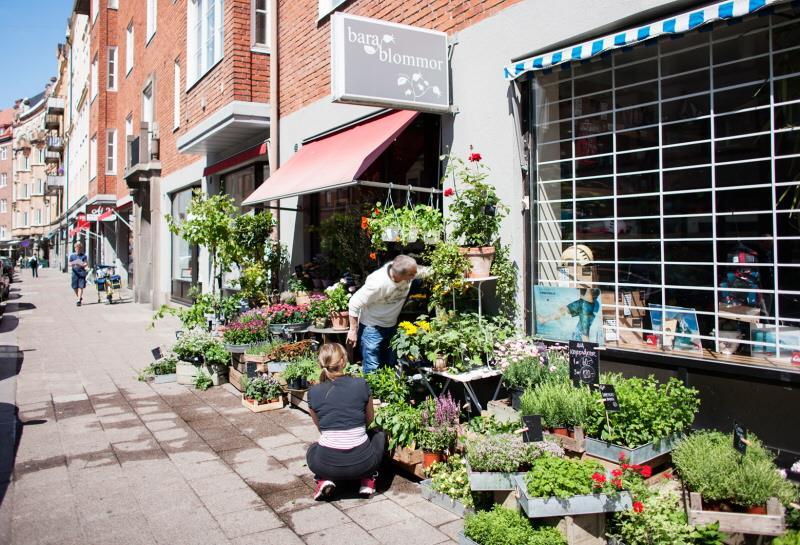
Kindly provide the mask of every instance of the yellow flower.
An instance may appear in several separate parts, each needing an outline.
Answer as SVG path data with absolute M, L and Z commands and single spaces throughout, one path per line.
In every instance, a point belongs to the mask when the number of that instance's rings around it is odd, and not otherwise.
M 421 329 L 426 332 L 430 332 L 431 328 L 429 322 L 425 321 L 418 321 L 414 323 Z
M 412 336 L 416 334 L 418 330 L 418 329 L 415 325 L 410 322 L 406 321 L 399 323 L 399 327 L 400 327 L 404 330 L 407 335 Z

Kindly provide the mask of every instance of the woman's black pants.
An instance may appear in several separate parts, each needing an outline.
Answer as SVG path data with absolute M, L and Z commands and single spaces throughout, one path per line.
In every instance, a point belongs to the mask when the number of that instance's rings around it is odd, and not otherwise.
M 384 455 L 386 444 L 386 438 L 384 433 L 379 431 L 369 433 L 369 441 L 352 449 L 342 450 L 325 447 L 315 443 L 310 446 L 307 452 L 307 465 L 317 479 L 335 480 L 354 480 L 372 476 L 380 466 Z

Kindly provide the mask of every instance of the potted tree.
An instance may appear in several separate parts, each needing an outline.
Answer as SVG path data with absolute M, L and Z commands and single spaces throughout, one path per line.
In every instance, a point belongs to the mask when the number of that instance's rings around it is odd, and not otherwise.
M 243 381 L 244 390 L 242 398 L 242 405 L 254 412 L 261 412 L 279 409 L 284 406 L 284 402 L 280 384 L 274 377 L 257 377 L 252 379 L 244 378 Z
M 481 164 L 482 158 L 479 153 L 471 152 L 468 158 L 469 165 L 461 159 L 453 156 L 449 158 L 446 176 L 453 178 L 454 187 L 445 190 L 445 196 L 456 196 L 450 207 L 454 220 L 453 236 L 464 244 L 460 250 L 471 263 L 470 278 L 484 278 L 490 276 L 491 268 L 495 253 L 495 246 L 498 242 L 501 222 L 508 213 L 508 207 L 502 203 L 497 195 L 495 187 L 483 181 L 488 177 L 488 169 Z M 457 188 L 460 183 L 462 188 Z
M 340 281 L 325 290 L 326 295 L 328 299 L 327 304 L 329 312 L 329 317 L 333 329 L 344 330 L 349 328 L 349 319 L 348 304 L 351 295 L 342 281 Z

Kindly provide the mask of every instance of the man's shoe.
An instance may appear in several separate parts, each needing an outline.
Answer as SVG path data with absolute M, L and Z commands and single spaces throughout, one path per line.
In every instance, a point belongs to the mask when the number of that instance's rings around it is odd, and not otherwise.
M 327 480 L 316 480 L 316 488 L 313 495 L 314 500 L 317 501 L 323 500 L 329 497 L 335 489 L 335 483 L 331 481 Z
M 76 301 L 76 306 L 81 306 L 82 304 L 81 300 L 77 300 L 79 301 Z
M 376 480 L 375 476 L 367 478 L 362 478 L 360 482 L 361 484 L 359 491 L 359 495 L 366 497 L 371 497 L 375 493 L 376 489 Z

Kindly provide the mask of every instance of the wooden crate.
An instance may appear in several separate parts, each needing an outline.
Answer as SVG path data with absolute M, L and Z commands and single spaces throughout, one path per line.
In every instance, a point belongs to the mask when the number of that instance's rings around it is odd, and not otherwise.
M 767 502 L 767 515 L 763 515 L 703 510 L 702 499 L 699 493 L 693 492 L 688 494 L 688 502 L 686 502 L 688 519 L 689 524 L 696 526 L 719 522 L 719 528 L 721 532 L 775 536 L 781 535 L 786 532 L 785 515 L 785 507 L 775 498 L 770 498 Z
M 243 391 L 241 384 L 241 379 L 247 376 L 238 370 L 234 365 L 229 368 L 229 381 L 232 386 L 237 390 L 241 392 Z
M 289 402 L 291 406 L 299 409 L 307 413 L 309 409 L 308 402 L 308 390 L 293 390 L 289 389 L 288 392 Z
M 391 455 L 393 463 L 405 471 L 420 478 L 425 478 L 425 474 L 423 468 L 423 452 L 419 449 L 411 449 L 407 447 L 401 447 L 393 450 Z
M 544 439 L 558 443 L 565 451 L 577 454 L 582 454 L 586 451 L 585 444 L 585 435 L 583 429 L 580 427 L 574 427 L 574 437 L 558 435 L 547 432 L 543 432 Z
M 285 406 L 285 401 L 282 395 L 278 400 L 268 403 L 263 403 L 259 404 L 253 401 L 250 401 L 242 397 L 242 405 L 246 407 L 252 411 L 257 413 L 281 409 Z

